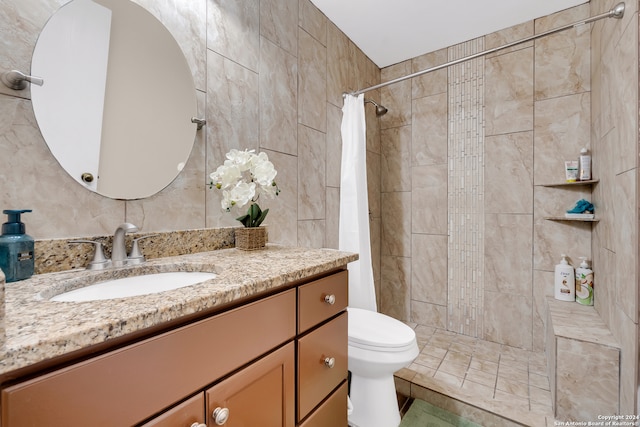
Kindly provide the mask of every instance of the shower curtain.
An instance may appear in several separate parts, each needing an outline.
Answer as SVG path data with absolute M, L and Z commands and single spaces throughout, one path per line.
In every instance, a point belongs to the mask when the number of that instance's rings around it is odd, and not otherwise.
M 369 225 L 369 213 L 366 168 L 366 128 L 364 108 L 364 94 L 356 96 L 345 95 L 341 128 L 342 140 L 342 148 L 339 233 L 339 250 L 359 253 L 359 260 L 348 264 L 349 276 L 349 306 L 377 311 L 372 267 Z

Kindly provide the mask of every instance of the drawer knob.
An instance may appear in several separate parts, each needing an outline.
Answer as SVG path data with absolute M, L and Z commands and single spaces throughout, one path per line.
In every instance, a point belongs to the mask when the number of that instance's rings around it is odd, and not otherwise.
M 326 357 L 324 360 L 324 364 L 329 368 L 333 368 L 335 365 L 335 358 L 333 357 Z
M 330 305 L 334 305 L 335 301 L 335 295 L 331 294 L 332 295 L 327 295 L 324 297 L 324 301 L 328 304 Z
M 222 408 L 218 407 L 213 411 L 212 416 L 214 421 L 216 425 L 224 425 L 227 421 L 229 417 L 229 409 L 227 408 Z
M 189 427 L 206 427 L 206 425 L 201 423 L 196 422 L 194 423 Z

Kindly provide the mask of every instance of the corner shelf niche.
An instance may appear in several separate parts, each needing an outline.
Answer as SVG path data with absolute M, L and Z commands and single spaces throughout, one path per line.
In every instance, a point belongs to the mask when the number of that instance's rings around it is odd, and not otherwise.
M 547 187 L 565 187 L 580 186 L 593 185 L 598 183 L 599 181 L 597 178 L 592 180 L 582 181 L 568 182 L 545 184 L 540 184 L 540 186 Z M 600 220 L 597 218 L 569 218 L 562 216 L 551 216 L 549 217 L 544 217 L 545 220 L 555 221 L 572 222 L 587 222 L 596 223 Z

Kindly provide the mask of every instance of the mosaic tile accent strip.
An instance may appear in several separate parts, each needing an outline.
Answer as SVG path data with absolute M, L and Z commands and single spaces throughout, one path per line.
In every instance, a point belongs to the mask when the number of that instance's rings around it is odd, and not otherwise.
M 448 230 L 449 234 L 448 255 L 448 330 L 474 337 L 482 336 L 484 285 L 483 273 L 484 257 L 484 158 L 484 58 L 480 57 L 448 68 L 449 113 L 448 152 L 449 171 L 448 176 Z M 480 38 L 448 48 L 448 61 L 455 60 L 484 50 L 484 39 Z

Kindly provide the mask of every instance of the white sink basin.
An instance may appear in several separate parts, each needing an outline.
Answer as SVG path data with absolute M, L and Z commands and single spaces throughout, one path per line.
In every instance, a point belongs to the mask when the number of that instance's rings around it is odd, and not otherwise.
M 158 273 L 135 276 L 105 281 L 57 295 L 51 298 L 50 301 L 73 302 L 78 302 L 113 299 L 158 293 L 188 286 L 203 282 L 215 278 L 217 274 L 208 272 L 166 272 L 162 273 Z

